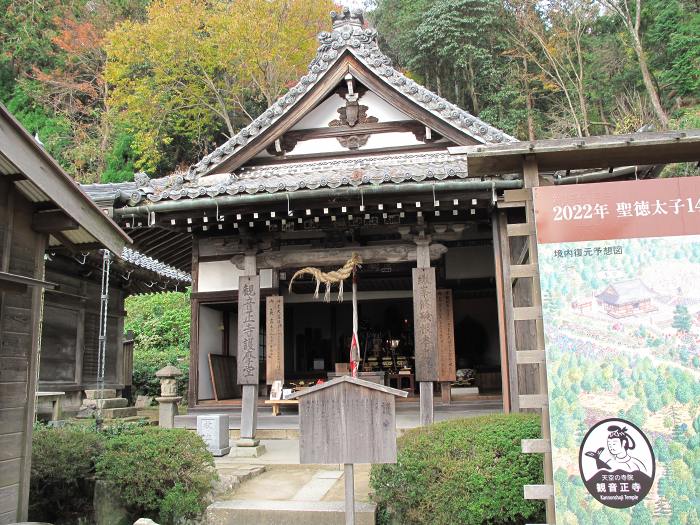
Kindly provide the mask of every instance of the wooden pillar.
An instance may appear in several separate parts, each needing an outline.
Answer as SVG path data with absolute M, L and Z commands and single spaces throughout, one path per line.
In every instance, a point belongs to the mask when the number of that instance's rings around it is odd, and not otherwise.
M 508 354 L 506 334 L 505 301 L 504 296 L 505 292 L 504 287 L 503 262 L 502 256 L 500 220 L 499 212 L 494 211 L 492 215 L 492 229 L 494 253 L 496 293 L 497 295 L 497 305 L 499 332 L 499 342 L 501 374 L 502 396 L 503 410 L 506 414 L 511 412 L 510 390 L 509 383 L 508 360 Z
M 237 373 L 238 377 L 238 384 L 242 385 L 241 429 L 240 438 L 237 443 L 237 447 L 255 447 L 259 446 L 259 440 L 255 438 L 257 427 L 257 404 L 259 384 L 259 341 L 260 283 L 257 274 L 255 254 L 246 254 L 244 262 L 244 275 L 239 277 Z
M 413 271 L 413 288 L 415 355 L 416 378 L 420 385 L 420 426 L 431 425 L 434 420 L 433 395 L 433 382 L 438 381 L 437 328 L 436 290 L 435 269 L 430 267 L 429 244 L 429 239 L 421 238 L 415 240 L 417 245 L 417 267 Z

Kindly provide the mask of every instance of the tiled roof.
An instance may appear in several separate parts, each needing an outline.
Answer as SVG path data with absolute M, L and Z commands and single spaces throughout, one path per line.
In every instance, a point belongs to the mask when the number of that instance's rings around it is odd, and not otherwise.
M 149 270 L 163 277 L 182 282 L 191 283 L 191 276 L 185 272 L 179 270 L 130 248 L 124 248 L 120 256 L 125 261 L 136 266 Z
M 197 184 L 188 183 L 181 178 L 166 186 L 158 186 L 159 180 L 151 181 L 152 185 L 141 189 L 146 197 L 154 202 L 166 199 L 213 197 L 220 195 L 251 194 L 266 192 L 271 193 L 282 191 L 292 192 L 300 189 L 335 188 L 343 186 L 357 186 L 369 184 L 398 183 L 407 181 L 442 180 L 448 178 L 466 178 L 468 174 L 467 161 L 444 152 L 435 152 L 356 157 L 245 168 L 235 175 L 229 173 L 200 177 Z
M 185 176 L 186 180 L 193 181 L 245 146 L 250 139 L 262 132 L 288 112 L 306 92 L 310 90 L 339 58 L 347 50 L 389 85 L 440 119 L 472 136 L 478 141 L 485 144 L 495 144 L 517 140 L 430 91 L 404 75 L 392 67 L 391 59 L 382 53 L 377 44 L 377 31 L 372 28 L 363 28 L 362 12 L 345 8 L 342 13 L 332 13 L 333 23 L 333 31 L 320 33 L 319 37 L 320 46 L 315 57 L 310 64 L 308 73 L 292 88 L 250 124 L 207 156 L 191 167 Z

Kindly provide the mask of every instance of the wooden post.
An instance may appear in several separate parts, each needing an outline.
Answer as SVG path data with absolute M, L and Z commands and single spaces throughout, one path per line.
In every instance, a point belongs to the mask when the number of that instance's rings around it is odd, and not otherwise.
M 344 464 L 345 488 L 345 521 L 346 525 L 355 525 L 354 490 L 354 471 L 353 464 Z
M 430 269 L 430 261 L 429 250 L 430 240 L 425 238 L 419 238 L 415 240 L 417 247 L 417 267 L 413 272 L 414 316 L 414 324 L 416 377 L 420 385 L 420 425 L 424 426 L 432 424 L 434 420 L 433 393 L 433 381 L 437 380 L 437 340 L 436 297 L 435 274 L 432 268 L 432 273 L 424 270 Z
M 502 255 L 499 212 L 494 210 L 491 217 L 492 223 L 492 231 L 494 251 L 495 278 L 496 288 L 499 331 L 499 339 L 501 374 L 502 394 L 503 410 L 506 414 L 511 412 L 511 406 L 509 382 L 507 345 L 506 332 L 506 323 L 504 307 L 504 289 L 503 264 Z
M 532 188 L 539 186 L 539 175 L 537 161 L 535 155 L 527 155 L 523 163 L 523 177 L 525 187 L 529 193 L 528 198 L 525 203 L 526 219 L 530 233 L 527 240 L 530 256 L 529 263 L 537 268 L 538 258 L 537 240 L 534 227 L 535 221 L 535 216 L 532 195 Z M 538 364 L 539 376 L 539 396 L 544 399 L 541 405 L 541 419 L 542 437 L 545 442 L 549 444 L 544 453 L 544 486 L 549 488 L 553 487 L 553 472 L 549 415 L 547 378 L 545 361 L 541 360 Z M 542 317 L 541 289 L 539 271 L 535 271 L 532 280 L 532 306 L 540 314 L 535 317 L 535 341 L 537 351 L 544 351 L 544 333 Z M 548 524 L 556 523 L 553 491 L 542 498 L 545 502 L 546 510 L 546 520 Z
M 238 348 L 238 383 L 242 385 L 242 398 L 240 438 L 237 443 L 237 447 L 255 447 L 259 446 L 259 440 L 255 438 L 257 427 L 257 403 L 259 383 L 259 347 L 258 343 L 259 333 L 259 299 L 260 289 L 257 274 L 255 253 L 245 255 L 244 266 L 244 275 L 239 278 Z M 251 305 L 243 304 L 248 294 Z M 251 455 L 257 456 L 257 452 Z

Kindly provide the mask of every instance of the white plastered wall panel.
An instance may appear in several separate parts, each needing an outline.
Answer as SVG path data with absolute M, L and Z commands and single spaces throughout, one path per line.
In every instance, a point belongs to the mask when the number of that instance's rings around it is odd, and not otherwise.
M 207 292 L 231 290 L 237 290 L 239 277 L 243 272 L 237 268 L 234 264 L 227 260 L 223 261 L 203 262 L 199 264 L 198 273 L 198 283 L 197 292 Z

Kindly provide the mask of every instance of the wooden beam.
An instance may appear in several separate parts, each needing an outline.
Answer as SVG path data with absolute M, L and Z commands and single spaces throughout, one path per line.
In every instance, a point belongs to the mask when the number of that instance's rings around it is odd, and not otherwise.
M 69 216 L 63 210 L 50 210 L 33 213 L 32 222 L 32 229 L 41 233 L 51 233 L 72 230 L 77 230 L 80 226 L 76 220 Z
M 348 60 L 349 64 L 349 72 L 378 96 L 391 105 L 397 108 L 412 118 L 419 121 L 449 139 L 460 145 L 479 144 L 478 140 L 459 128 L 446 122 L 425 109 L 381 79 L 363 64 L 351 56 Z
M 523 321 L 541 319 L 542 317 L 541 308 L 537 307 L 513 307 L 514 320 L 519 321 Z
M 26 176 L 28 180 L 44 193 L 49 196 L 56 206 L 72 217 L 91 235 L 114 253 L 120 253 L 125 245 L 130 243 L 131 239 L 108 217 L 100 209 L 59 166 L 53 158 L 42 148 L 34 140 L 4 106 L 0 105 L 0 143 L 2 147 L 2 154 Z
M 511 266 L 511 278 L 515 279 L 520 278 L 531 278 L 535 276 L 538 271 L 538 266 L 535 264 L 518 264 Z
M 52 290 L 57 288 L 57 285 L 43 280 L 37 279 L 11 273 L 0 271 L 0 282 L 14 283 L 26 286 L 37 286 L 42 287 L 46 289 Z
M 519 350 L 517 353 L 517 364 L 539 364 L 545 362 L 545 350 Z
M 300 130 L 288 131 L 284 136 L 294 141 L 301 141 L 325 138 L 335 138 L 356 135 L 377 134 L 399 132 L 417 133 L 424 129 L 425 125 L 419 122 L 412 120 L 404 120 L 402 121 L 397 121 L 357 124 L 354 126 L 343 126 L 305 129 Z
M 388 263 L 417 261 L 417 250 L 416 246 L 407 245 L 394 245 L 363 247 L 341 248 L 330 250 L 285 251 L 265 252 L 257 255 L 257 267 L 262 268 L 294 268 L 312 265 L 317 266 L 324 266 L 343 265 L 354 253 L 360 256 L 365 264 L 376 263 Z M 430 244 L 429 253 L 431 261 L 438 259 L 448 250 L 443 244 Z M 243 269 L 244 255 L 240 254 L 232 257 L 231 262 L 238 268 Z
M 466 154 L 469 159 L 470 176 L 478 176 L 521 172 L 523 155 L 536 154 L 539 170 L 546 172 L 570 169 L 606 169 L 612 167 L 655 165 L 679 162 L 697 162 L 700 158 L 700 130 L 685 130 L 681 131 L 635 133 L 626 135 L 608 135 L 580 138 L 572 138 L 514 142 L 497 145 L 458 146 L 449 148 L 451 154 Z
M 509 237 L 522 236 L 528 236 L 534 233 L 534 225 L 527 223 L 517 223 L 513 224 L 507 224 L 507 232 Z
M 529 394 L 527 395 L 520 395 L 519 398 L 520 408 L 540 409 L 548 405 L 548 396 L 540 394 Z

